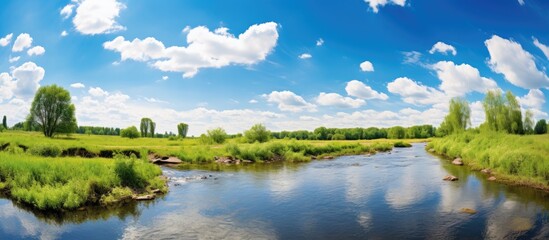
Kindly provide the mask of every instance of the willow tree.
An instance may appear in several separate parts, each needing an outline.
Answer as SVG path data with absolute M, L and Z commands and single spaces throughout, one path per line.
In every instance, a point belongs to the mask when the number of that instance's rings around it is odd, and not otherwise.
M 188 124 L 184 123 L 179 123 L 177 126 L 178 132 L 178 136 L 182 138 L 185 138 L 187 134 L 188 130 Z
M 154 123 L 150 118 L 143 118 L 141 119 L 140 128 L 140 132 L 142 137 L 154 137 L 156 125 L 155 121 Z
M 466 100 L 459 98 L 454 98 L 450 100 L 449 111 L 448 115 L 445 117 L 438 130 L 439 131 L 438 135 L 442 136 L 463 131 L 471 124 L 470 119 L 471 111 L 468 103 Z
M 523 124 L 521 108 L 519 103 L 515 96 L 509 91 L 505 94 L 504 98 L 499 91 L 496 90 L 492 91 L 488 91 L 483 102 L 486 120 L 482 127 L 492 131 L 501 131 L 516 134 L 523 134 L 525 129 Z
M 46 86 L 40 87 L 35 95 L 27 121 L 31 124 L 36 125 L 43 132 L 46 137 L 52 137 L 56 134 L 63 133 L 71 133 L 75 131 L 77 126 L 75 115 L 75 108 L 71 101 L 71 97 L 69 92 L 63 88 L 56 85 Z

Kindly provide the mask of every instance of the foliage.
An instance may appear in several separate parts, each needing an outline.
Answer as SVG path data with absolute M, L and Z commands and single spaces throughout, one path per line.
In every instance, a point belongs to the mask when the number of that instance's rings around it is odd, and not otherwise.
M 534 126 L 533 113 L 531 110 L 527 110 L 525 113 L 524 126 L 524 133 L 527 134 L 533 134 L 534 132 Z
M 285 138 L 301 140 L 332 140 L 335 134 L 341 134 L 336 137 L 339 140 L 360 140 L 364 139 L 367 140 L 388 138 L 388 131 L 391 129 L 371 127 L 369 128 L 332 128 L 320 127 L 311 132 L 304 130 L 292 131 L 272 132 L 271 135 L 273 139 L 285 139 Z M 420 125 L 404 128 L 404 133 L 403 134 L 400 128 L 396 131 L 401 131 L 396 134 L 402 138 L 414 139 L 419 138 L 427 138 L 435 136 L 435 128 L 431 125 Z M 340 135 L 344 135 L 344 139 L 341 139 Z M 392 136 L 390 137 L 397 138 Z
M 450 100 L 449 111 L 448 115 L 445 117 L 438 130 L 437 136 L 445 136 L 454 133 L 458 133 L 464 131 L 470 124 L 470 117 L 471 111 L 468 103 L 466 100 L 459 98 L 454 98 Z
M 345 135 L 338 133 L 337 133 L 333 135 L 331 139 L 332 140 L 346 140 Z
M 141 137 L 154 137 L 155 135 L 155 133 L 156 123 L 154 122 L 149 118 L 142 118 L 141 121 L 140 125 L 140 129 Z
M 224 129 L 222 128 L 217 128 L 209 130 L 207 132 L 208 139 L 209 138 L 214 142 L 212 143 L 220 144 L 224 143 L 228 136 Z
M 2 121 L 2 126 L 4 129 L 8 129 L 7 120 L 7 118 L 4 114 Z
M 120 135 L 122 137 L 133 139 L 141 137 L 139 132 L 135 126 L 132 126 L 125 129 L 121 130 Z
M 495 90 L 493 91 L 488 91 L 484 100 L 483 104 L 486 120 L 481 126 L 482 130 L 498 131 L 515 134 L 523 134 L 525 129 L 523 123 L 521 109 L 516 97 L 509 91 L 506 94 L 504 98 L 499 91 Z M 525 120 L 532 119 L 530 117 Z
M 399 142 L 396 142 L 392 145 L 397 148 L 404 148 L 413 146 L 409 143 L 401 141 L 397 141 Z
M 387 138 L 390 139 L 404 139 L 406 136 L 406 130 L 404 127 L 398 126 L 394 126 L 396 127 L 389 128 L 387 131 Z
M 178 132 L 178 136 L 182 138 L 184 138 L 187 136 L 188 130 L 188 126 L 189 128 L 188 124 L 184 123 L 179 123 L 177 126 Z
M 547 132 L 547 123 L 545 119 L 542 119 L 538 121 L 535 126 L 534 131 L 535 134 L 546 134 Z
M 56 85 L 42 86 L 37 91 L 31 106 L 30 116 L 29 114 L 28 122 L 31 126 L 35 124 L 41 129 L 45 136 L 52 137 L 56 134 L 61 133 L 73 133 L 77 127 L 75 115 L 75 108 L 71 101 L 71 97 L 69 92 L 63 88 Z
M 28 151 L 33 155 L 45 157 L 57 157 L 61 155 L 61 150 L 58 146 L 54 145 L 36 145 L 29 148 Z
M 91 126 L 79 126 L 76 131 L 76 133 L 82 134 L 95 135 L 109 135 L 116 136 L 120 135 L 120 128 L 105 127 Z
M 257 142 L 261 143 L 269 141 L 269 140 L 271 133 L 266 128 L 263 124 L 257 124 L 253 126 L 248 130 L 243 133 L 245 137 L 249 143 Z

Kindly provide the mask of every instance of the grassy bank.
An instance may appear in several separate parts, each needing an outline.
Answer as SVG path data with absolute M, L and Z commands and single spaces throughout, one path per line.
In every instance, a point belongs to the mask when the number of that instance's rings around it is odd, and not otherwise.
M 160 178 L 161 172 L 160 168 L 140 159 L 119 156 L 114 159 L 104 159 L 100 158 L 86 159 L 77 157 L 55 158 L 38 157 L 22 153 L 16 154 L 5 152 L 0 152 L 0 189 L 13 199 L 41 210 L 73 209 L 90 204 L 110 204 L 130 198 L 133 194 L 142 193 L 156 189 L 167 190 L 164 181 Z
M 487 168 L 491 169 L 498 180 L 512 184 L 525 185 L 547 190 L 549 190 L 549 135 L 530 135 L 522 136 L 491 132 L 487 133 L 474 133 L 466 132 L 459 134 L 455 134 L 442 138 L 433 139 L 427 146 L 428 149 L 433 149 L 437 153 L 446 156 L 450 158 L 461 157 L 464 163 L 476 170 L 479 170 Z

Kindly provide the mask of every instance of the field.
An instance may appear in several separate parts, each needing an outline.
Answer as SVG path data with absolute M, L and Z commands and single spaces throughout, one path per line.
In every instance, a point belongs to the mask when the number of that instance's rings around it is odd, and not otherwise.
M 549 190 L 549 135 L 513 135 L 493 132 L 479 133 L 466 132 L 464 133 L 451 135 L 443 138 L 435 138 L 428 144 L 427 149 L 433 149 L 437 153 L 448 157 L 452 159 L 456 157 L 461 157 L 464 163 L 477 170 L 486 169 L 491 169 L 494 175 L 500 181 L 512 184 L 533 186 L 534 187 Z
M 410 142 L 422 140 L 384 140 L 342 141 L 272 140 L 266 143 L 245 143 L 242 138 L 228 139 L 224 144 L 204 145 L 197 139 L 172 140 L 156 138 L 145 138 L 131 139 L 114 136 L 103 136 L 74 134 L 68 137 L 48 138 L 37 132 L 7 131 L 0 134 L 0 187 L 7 195 L 21 203 L 42 210 L 75 209 L 86 205 L 111 204 L 126 200 L 137 194 L 147 194 L 158 188 L 162 192 L 167 191 L 165 181 L 161 177 L 162 172 L 159 167 L 148 162 L 148 155 L 175 156 L 190 164 L 211 163 L 220 158 L 240 159 L 252 162 L 277 161 L 290 161 L 301 162 L 324 157 L 330 158 L 335 156 L 378 152 L 391 150 L 393 146 L 404 147 Z

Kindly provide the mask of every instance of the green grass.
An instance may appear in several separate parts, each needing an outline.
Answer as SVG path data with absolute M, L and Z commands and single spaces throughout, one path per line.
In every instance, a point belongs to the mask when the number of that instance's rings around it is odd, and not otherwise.
M 29 154 L 13 154 L 6 152 L 0 152 L 0 186 L 7 195 L 20 202 L 31 205 L 37 209 L 44 210 L 74 209 L 89 204 L 98 204 L 102 198 L 111 197 L 105 203 L 115 202 L 115 197 L 120 197 L 120 189 L 130 189 L 136 193 L 158 188 L 167 191 L 164 182 L 160 177 L 161 173 L 160 168 L 140 159 L 124 157 L 118 157 L 114 160 L 101 158 L 87 159 L 77 157 L 55 158 L 48 158 L 33 156 Z M 138 179 L 139 183 L 127 182 L 127 171 L 132 173 L 131 179 Z
M 456 134 L 441 138 L 433 139 L 427 146 L 428 149 L 433 148 L 436 153 L 446 156 L 450 158 L 461 157 L 466 164 L 477 170 L 488 168 L 494 170 L 499 179 L 503 181 L 520 185 L 527 185 L 539 188 L 549 189 L 549 135 L 527 135 L 523 136 L 492 132 L 479 134 L 467 132 L 466 133 Z

